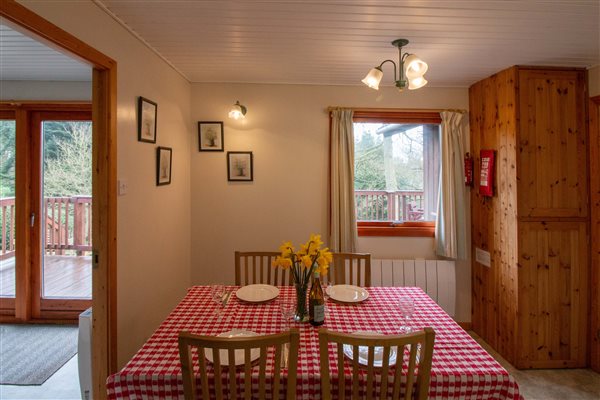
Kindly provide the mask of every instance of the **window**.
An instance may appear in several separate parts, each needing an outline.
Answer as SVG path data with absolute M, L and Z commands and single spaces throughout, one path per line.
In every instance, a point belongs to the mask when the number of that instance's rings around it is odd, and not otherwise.
M 381 112 L 355 111 L 354 119 L 355 169 L 355 202 L 359 236 L 433 236 L 436 216 L 439 185 L 440 157 L 440 118 L 438 112 Z

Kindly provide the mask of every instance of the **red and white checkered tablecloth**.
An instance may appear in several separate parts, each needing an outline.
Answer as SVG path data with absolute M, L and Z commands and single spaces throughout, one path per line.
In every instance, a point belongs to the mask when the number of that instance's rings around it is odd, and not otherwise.
M 431 399 L 521 399 L 517 383 L 511 375 L 499 364 L 420 288 L 408 287 L 370 287 L 367 301 L 355 304 L 328 303 L 325 327 L 339 332 L 372 331 L 388 334 L 398 334 L 400 319 L 397 303 L 400 296 L 409 296 L 415 299 L 415 311 L 411 321 L 412 328 L 432 327 L 436 333 L 429 394 Z M 216 304 L 211 300 L 209 286 L 197 286 L 189 289 L 186 296 L 137 353 L 120 372 L 110 376 L 107 381 L 109 399 L 183 399 L 183 387 L 178 350 L 178 333 L 183 330 L 202 335 L 214 335 L 234 329 L 243 329 L 262 334 L 278 333 L 289 329 L 289 323 L 283 319 L 277 300 L 260 304 L 241 303 L 233 294 L 223 313 L 218 317 L 215 312 Z M 307 323 L 298 324 L 290 323 L 300 329 L 300 346 L 298 366 L 297 394 L 299 399 L 320 399 L 320 382 L 318 340 L 318 330 Z M 280 296 L 293 296 L 293 287 L 280 287 Z M 258 366 L 253 377 L 253 385 L 258 391 Z M 335 362 L 331 367 L 332 378 L 337 376 Z M 337 355 L 330 351 L 330 359 L 335 360 Z M 225 370 L 223 377 L 224 385 L 228 378 Z M 346 374 L 350 375 L 350 366 L 348 362 Z M 284 387 L 281 391 L 281 398 L 285 397 Z

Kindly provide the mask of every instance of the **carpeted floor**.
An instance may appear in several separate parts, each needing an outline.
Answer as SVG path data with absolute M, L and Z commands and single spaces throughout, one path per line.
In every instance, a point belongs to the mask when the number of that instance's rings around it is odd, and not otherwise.
M 70 359 L 76 354 L 78 329 L 76 326 L 54 325 L 17 325 L 8 324 L 0 326 L 0 384 L 23 385 L 41 385 Z

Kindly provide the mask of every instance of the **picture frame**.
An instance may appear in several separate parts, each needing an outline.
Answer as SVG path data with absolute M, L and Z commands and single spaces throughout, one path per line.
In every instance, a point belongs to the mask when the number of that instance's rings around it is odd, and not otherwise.
M 140 96 L 138 99 L 138 142 L 156 143 L 157 131 L 157 103 Z
M 199 151 L 213 151 L 224 152 L 224 144 L 223 121 L 198 121 L 198 135 Z
M 166 147 L 157 147 L 157 159 L 156 182 L 157 186 L 167 185 L 171 183 L 172 154 L 172 148 Z
M 253 181 L 253 153 L 249 151 L 232 151 L 227 153 L 227 169 L 228 181 Z

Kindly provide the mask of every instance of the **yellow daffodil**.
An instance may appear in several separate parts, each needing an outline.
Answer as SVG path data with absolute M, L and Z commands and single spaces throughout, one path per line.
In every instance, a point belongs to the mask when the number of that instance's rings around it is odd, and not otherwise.
M 319 266 L 320 267 L 328 266 L 329 264 L 329 263 L 326 258 L 322 255 L 320 255 L 317 259 L 317 263 Z
M 301 260 L 302 262 L 306 268 L 310 268 L 312 266 L 313 262 L 312 258 L 308 255 L 306 255 L 301 258 Z
M 333 256 L 331 252 L 330 253 L 329 248 L 326 248 L 321 251 L 320 255 L 326 259 L 328 264 L 332 263 L 333 261 Z
M 319 265 L 315 268 L 315 272 L 317 272 L 322 276 L 327 274 L 329 266 L 327 265 Z
M 304 244 L 301 244 L 300 249 L 297 254 L 297 255 L 301 257 L 301 256 L 309 254 L 308 253 L 308 243 Z
M 317 249 L 319 249 L 323 244 L 322 240 L 321 239 L 321 235 L 319 234 L 311 234 L 310 237 L 309 241 L 313 243 L 313 246 Z
M 294 250 L 292 243 L 289 241 L 285 242 L 279 247 L 280 252 L 281 252 L 283 257 L 288 257 Z
M 300 250 L 295 252 L 292 243 L 289 241 L 283 242 L 279 249 L 281 254 L 272 261 L 272 266 L 287 269 L 291 268 L 294 271 L 293 276 L 299 276 L 312 277 L 312 273 L 317 271 L 321 274 L 326 274 L 330 263 L 332 262 L 332 256 L 328 248 L 320 249 L 323 244 L 320 234 L 311 234 L 308 242 L 300 245 Z
M 280 265 L 283 269 L 287 269 L 291 267 L 292 265 L 292 260 L 288 258 L 284 258 L 280 260 Z

